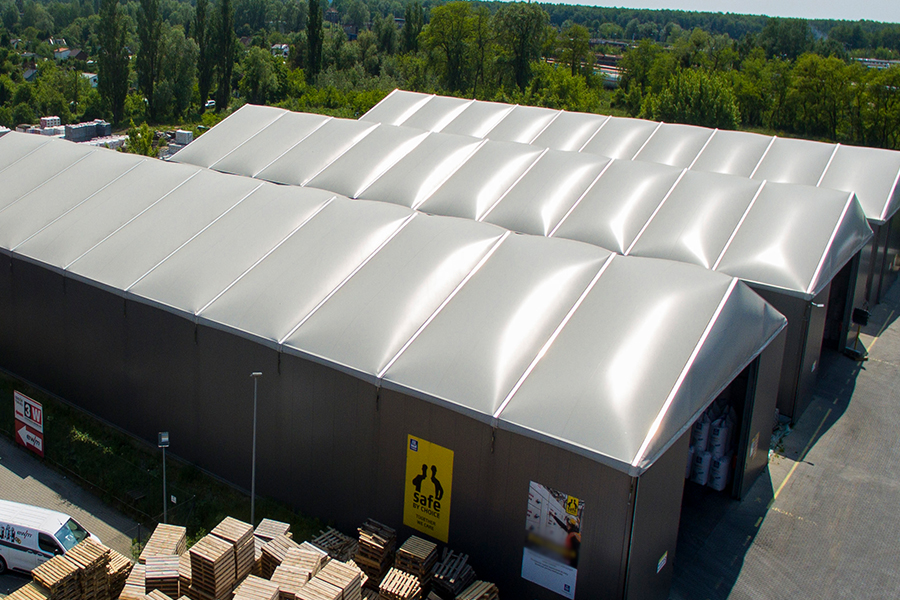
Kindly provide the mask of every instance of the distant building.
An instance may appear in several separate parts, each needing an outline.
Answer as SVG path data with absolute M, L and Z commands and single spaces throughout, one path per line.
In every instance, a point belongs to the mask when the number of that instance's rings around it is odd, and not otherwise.
M 78 48 L 70 48 L 70 53 L 69 58 L 77 60 L 87 60 L 88 54 L 83 50 Z
M 32 82 L 36 79 L 37 70 L 33 68 L 29 68 L 24 71 L 23 76 L 24 80 L 28 82 Z
M 98 75 L 94 73 L 90 73 L 84 72 L 81 77 L 88 79 L 92 88 L 98 88 Z
M 71 54 L 71 50 L 67 47 L 62 47 L 54 50 L 54 57 L 57 61 L 61 61 L 65 60 L 69 58 Z
M 869 58 L 857 58 L 852 60 L 854 60 L 860 63 L 864 66 L 871 69 L 878 69 L 880 70 L 887 69 L 893 66 L 900 65 L 900 61 L 896 60 L 888 60 Z
M 340 19 L 339 14 L 337 10 L 333 8 L 328 8 L 325 12 L 324 16 L 326 21 L 333 23 L 338 23 Z
M 276 44 L 271 46 L 272 55 L 277 57 L 288 58 L 290 48 L 288 44 Z

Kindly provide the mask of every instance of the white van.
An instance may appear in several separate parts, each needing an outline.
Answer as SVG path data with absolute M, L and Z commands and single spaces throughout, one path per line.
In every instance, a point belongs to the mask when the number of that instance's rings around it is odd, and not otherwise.
M 0 574 L 9 569 L 29 572 L 55 555 L 62 555 L 88 536 L 100 542 L 67 514 L 55 511 L 0 499 Z

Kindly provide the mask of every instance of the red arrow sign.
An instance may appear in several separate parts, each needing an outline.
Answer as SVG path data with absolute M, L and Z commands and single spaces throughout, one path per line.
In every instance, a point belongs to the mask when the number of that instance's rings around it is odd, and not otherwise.
M 16 435 L 16 442 L 33 451 L 40 456 L 44 457 L 43 440 L 43 435 L 24 424 L 17 424 Z

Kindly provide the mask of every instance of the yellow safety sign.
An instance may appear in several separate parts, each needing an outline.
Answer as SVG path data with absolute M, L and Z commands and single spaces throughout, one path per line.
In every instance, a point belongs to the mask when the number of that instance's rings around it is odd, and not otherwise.
M 579 506 L 579 499 L 575 497 L 571 496 L 567 496 L 566 506 L 565 504 L 566 511 L 569 515 L 578 516 Z
M 453 451 L 409 434 L 407 442 L 407 457 L 404 505 L 404 524 L 443 542 L 448 542 L 450 508 L 452 487 Z

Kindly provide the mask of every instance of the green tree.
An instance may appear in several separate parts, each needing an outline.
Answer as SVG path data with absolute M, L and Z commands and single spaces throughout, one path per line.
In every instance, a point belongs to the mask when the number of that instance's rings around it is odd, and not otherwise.
M 276 73 L 276 68 L 271 53 L 261 48 L 252 47 L 241 62 L 241 69 L 243 76 L 240 81 L 239 88 L 250 103 L 259 104 L 265 104 L 268 99 L 274 96 L 278 88 L 278 79 Z
M 160 117 L 165 121 L 170 121 L 183 115 L 190 106 L 199 53 L 199 48 L 195 41 L 185 37 L 183 30 L 179 27 L 167 27 L 164 32 L 161 47 L 160 79 L 154 91 L 154 104 L 157 108 Z
M 194 23 L 192 30 L 192 36 L 198 47 L 197 74 L 197 81 L 200 98 L 200 111 L 205 110 L 205 104 L 209 97 L 215 73 L 215 63 L 212 25 L 209 4 L 209 0 L 197 0 Z
M 651 95 L 646 98 L 642 112 L 642 117 L 668 122 L 688 124 L 725 129 L 735 129 L 740 121 L 740 115 L 727 76 L 698 69 L 683 69 L 678 72 L 658 95 Z
M 119 9 L 117 0 L 103 0 L 101 6 L 101 18 L 99 24 L 99 36 L 100 46 L 98 58 L 98 91 L 112 114 L 113 122 L 117 124 L 122 122 L 125 101 L 128 91 L 129 59 L 126 47 L 126 27 L 125 20 Z
M 150 118 L 155 120 L 156 116 L 154 98 L 154 89 L 159 77 L 160 51 L 160 43 L 162 32 L 162 16 L 160 10 L 159 0 L 139 0 L 139 9 L 137 13 L 137 30 L 140 47 L 136 59 L 136 67 L 138 78 L 138 87 L 147 99 Z
M 403 48 L 404 52 L 418 52 L 418 38 L 424 27 L 424 11 L 420 2 L 417 0 L 406 5 L 404 14 L 405 18 L 404 25 L 402 30 Z
M 136 127 L 132 119 L 128 133 L 128 138 L 125 145 L 126 152 L 141 155 L 155 157 L 157 154 L 157 149 L 153 147 L 153 140 L 154 136 L 153 132 L 149 127 L 146 122 Z
M 807 21 L 800 19 L 790 19 L 770 18 L 758 38 L 759 45 L 765 48 L 769 57 L 776 57 L 791 60 L 795 59 L 810 49 L 813 42 L 812 32 Z
M 313 82 L 321 70 L 322 65 L 323 47 L 324 38 L 323 29 L 322 7 L 319 0 L 308 0 L 308 23 L 307 30 L 308 60 L 306 71 L 310 78 Z
M 826 135 L 832 140 L 838 140 L 838 130 L 844 121 L 846 108 L 850 99 L 850 84 L 845 63 L 834 57 L 824 58 L 815 54 L 808 53 L 801 56 L 794 65 L 793 73 L 799 129 L 804 133 L 814 135 Z
M 467 49 L 473 32 L 470 3 L 458 0 L 432 8 L 430 23 L 423 29 L 422 42 L 443 74 L 444 81 L 447 89 L 453 92 L 461 90 L 464 86 L 464 73 L 466 66 Z
M 549 21 L 549 15 L 537 4 L 518 2 L 503 3 L 495 14 L 495 22 L 500 47 L 506 62 L 511 68 L 515 84 L 523 91 L 530 78 L 532 61 L 539 59 L 546 32 L 546 27 Z
M 231 95 L 231 83 L 236 51 L 236 40 L 234 30 L 234 11 L 231 0 L 221 0 L 219 7 L 217 23 L 217 73 L 218 79 L 216 95 L 216 112 L 227 109 Z
M 393 17 L 389 15 L 385 17 L 376 17 L 373 24 L 373 31 L 376 38 L 378 52 L 384 55 L 391 55 L 396 53 L 398 40 L 397 29 Z
M 562 50 L 561 55 L 563 62 L 569 65 L 571 73 L 573 76 L 582 71 L 582 63 L 586 63 L 588 73 L 592 65 L 590 59 L 591 55 L 590 48 L 590 33 L 584 26 L 577 24 L 572 24 L 562 30 L 561 35 Z
M 478 97 L 479 85 L 483 93 L 487 93 L 485 81 L 490 59 L 493 55 L 494 50 L 495 36 L 491 23 L 492 19 L 489 9 L 485 6 L 480 5 L 473 8 L 472 23 L 472 38 L 469 46 L 471 55 L 471 62 L 473 66 L 473 97 Z

